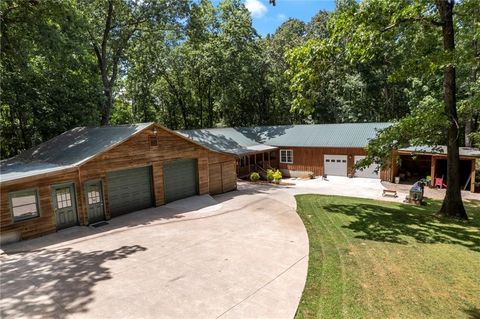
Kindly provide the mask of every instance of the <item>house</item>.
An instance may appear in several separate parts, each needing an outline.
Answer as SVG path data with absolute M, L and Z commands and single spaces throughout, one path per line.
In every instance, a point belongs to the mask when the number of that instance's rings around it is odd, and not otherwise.
M 180 133 L 209 148 L 228 153 L 237 156 L 237 173 L 239 177 L 247 177 L 250 172 L 264 170 L 272 167 L 280 169 L 284 176 L 305 176 L 311 173 L 315 175 L 322 175 L 353 176 L 378 179 L 393 182 L 395 177 L 400 174 L 408 181 L 415 181 L 423 177 L 429 176 L 446 178 L 446 147 L 428 148 L 406 148 L 398 150 L 392 150 L 392 167 L 379 172 L 376 163 L 362 170 L 355 170 L 353 166 L 367 155 L 366 148 L 370 139 L 374 138 L 379 130 L 389 127 L 391 123 L 347 123 L 339 124 L 291 125 L 231 128 L 220 128 L 180 131 Z M 465 189 L 474 192 L 475 188 L 475 177 L 476 159 L 480 158 L 480 149 L 460 147 L 461 181 Z
M 391 181 L 398 175 L 415 180 L 429 175 L 435 177 L 446 176 L 446 147 L 392 150 L 392 157 L 398 158 L 389 169 L 378 172 L 376 164 L 361 170 L 354 170 L 355 163 L 367 156 L 365 148 L 369 140 L 375 137 L 378 130 L 388 127 L 388 123 L 331 124 L 270 126 L 239 128 L 223 128 L 171 131 L 155 123 L 142 123 L 130 125 L 88 128 L 82 127 L 73 129 L 1 163 L 0 170 L 0 229 L 2 242 L 11 241 L 33 237 L 76 225 L 87 225 L 134 211 L 160 205 L 196 194 L 217 194 L 236 189 L 236 177 L 248 177 L 251 171 L 265 172 L 268 168 L 280 168 L 285 176 L 330 175 L 373 178 Z M 480 158 L 480 150 L 471 148 L 460 148 L 461 170 L 461 182 L 473 192 L 475 188 L 475 160 Z
M 272 167 L 281 169 L 284 176 L 304 176 L 310 173 L 317 175 L 331 175 L 346 176 L 355 174 L 356 176 L 372 178 L 380 178 L 381 176 L 377 171 L 377 166 L 373 165 L 361 171 L 354 172 L 354 164 L 367 156 L 365 148 L 369 140 L 375 137 L 378 130 L 388 127 L 390 123 L 349 123 L 344 124 L 289 125 L 233 128 L 221 128 L 180 131 L 178 132 L 207 147 L 230 153 L 237 156 L 237 174 L 242 177 L 259 168 L 264 169 Z M 388 172 L 382 172 L 386 180 Z
M 0 166 L 1 218 L 0 229 L 2 242 L 12 241 L 38 236 L 75 225 L 86 225 L 141 209 L 162 205 L 168 202 L 196 194 L 214 194 L 236 189 L 235 157 L 230 154 L 212 150 L 179 134 L 154 123 L 142 123 L 133 125 L 88 128 L 82 127 L 72 129 L 13 158 L 2 161 Z

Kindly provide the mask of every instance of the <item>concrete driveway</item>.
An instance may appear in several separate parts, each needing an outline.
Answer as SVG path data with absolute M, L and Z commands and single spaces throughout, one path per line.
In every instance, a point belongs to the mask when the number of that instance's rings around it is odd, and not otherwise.
M 295 211 L 295 199 L 283 189 L 241 186 L 242 190 L 216 196 L 214 201 L 208 196 L 197 197 L 115 218 L 107 225 L 99 228 L 75 227 L 47 236 L 2 247 L 7 252 L 1 256 L 1 298 L 0 309 L 2 318 L 257 318 L 293 318 L 305 283 L 308 260 L 308 239 L 304 226 Z
M 311 180 L 307 179 L 288 179 L 284 181 L 295 185 L 287 188 L 286 191 L 292 195 L 299 194 L 316 194 L 333 195 L 355 197 L 398 202 L 402 202 L 408 193 L 408 190 L 397 190 L 398 197 L 388 196 L 383 197 L 382 195 L 384 187 L 379 179 L 363 178 L 350 178 L 338 176 L 328 176 L 327 180 L 322 180 L 321 176 Z

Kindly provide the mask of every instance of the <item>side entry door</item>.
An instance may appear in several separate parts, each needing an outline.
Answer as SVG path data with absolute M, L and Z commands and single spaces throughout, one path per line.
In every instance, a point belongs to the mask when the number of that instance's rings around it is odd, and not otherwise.
M 87 207 L 88 219 L 88 223 L 91 224 L 100 221 L 105 220 L 102 183 L 99 179 L 98 181 L 93 181 L 85 183 L 85 190 Z
M 53 199 L 56 219 L 57 229 L 62 229 L 77 225 L 78 222 L 76 205 L 74 185 L 72 182 L 71 184 L 57 185 L 53 187 Z

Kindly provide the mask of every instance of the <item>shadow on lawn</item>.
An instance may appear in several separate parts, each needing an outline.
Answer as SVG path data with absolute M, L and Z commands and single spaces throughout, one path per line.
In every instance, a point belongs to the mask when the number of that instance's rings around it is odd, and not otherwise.
M 113 279 L 109 268 L 103 264 L 108 261 L 127 258 L 132 254 L 146 250 L 146 248 L 138 245 L 132 246 L 124 246 L 108 251 L 99 251 L 83 252 L 67 248 L 52 250 L 40 250 L 16 254 L 6 257 L 2 256 L 0 271 L 2 275 L 0 286 L 1 291 L 0 308 L 0 318 L 65 318 L 73 313 L 87 312 L 89 303 L 93 300 L 93 289 L 98 282 Z
M 480 309 L 476 308 L 470 308 L 472 309 L 468 309 L 464 310 L 466 314 L 467 314 L 469 319 L 480 319 Z
M 334 204 L 330 204 L 323 207 L 327 212 L 338 213 L 348 215 L 356 218 L 351 223 L 342 227 L 352 230 L 355 234 L 355 237 L 361 239 L 406 244 L 413 239 L 417 242 L 422 243 L 440 243 L 461 245 L 475 251 L 480 251 L 480 226 L 477 220 L 471 220 L 467 222 L 439 218 L 433 214 L 434 209 L 426 207 L 403 205 L 397 208 L 370 204 L 344 205 Z

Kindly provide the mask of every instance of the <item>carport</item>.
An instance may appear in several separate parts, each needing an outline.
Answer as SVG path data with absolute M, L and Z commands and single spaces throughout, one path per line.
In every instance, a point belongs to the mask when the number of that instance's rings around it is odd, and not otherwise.
M 398 175 L 402 177 L 407 181 L 412 182 L 430 175 L 433 181 L 436 178 L 443 178 L 444 183 L 448 183 L 447 178 L 447 146 L 439 146 L 437 147 L 411 147 L 398 150 L 401 164 L 398 168 Z M 480 150 L 475 148 L 465 147 L 459 147 L 460 159 L 460 181 L 462 190 L 469 190 L 475 193 L 475 182 L 476 160 L 480 158 Z

